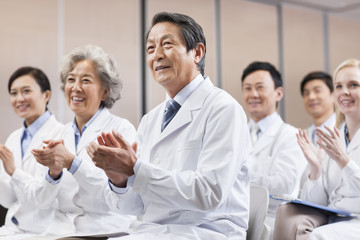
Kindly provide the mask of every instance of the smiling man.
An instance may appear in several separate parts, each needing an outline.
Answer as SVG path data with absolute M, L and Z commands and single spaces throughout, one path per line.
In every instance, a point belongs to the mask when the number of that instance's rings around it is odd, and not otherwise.
M 215 239 L 219 240 L 232 239 L 246 239 L 246 231 L 248 222 L 249 194 L 249 175 L 246 161 L 250 158 L 251 145 L 244 111 L 237 101 L 224 91 L 214 86 L 208 77 L 204 77 L 206 42 L 201 26 L 188 16 L 180 14 L 163 12 L 154 16 L 151 28 L 146 37 L 147 63 L 153 77 L 167 92 L 166 100 L 143 117 L 138 130 L 138 151 L 123 140 L 121 136 L 115 132 L 101 135 L 98 140 L 99 144 L 93 143 L 88 147 L 88 152 L 96 165 L 104 170 L 109 178 L 109 186 L 106 192 L 106 198 L 109 206 L 117 212 L 138 216 L 138 221 L 134 222 L 126 239 Z
M 315 145 L 317 140 L 316 129 L 318 127 L 325 131 L 327 131 L 324 126 L 326 125 L 332 129 L 335 125 L 336 118 L 334 104 L 333 90 L 334 90 L 332 77 L 328 74 L 324 72 L 316 71 L 318 72 L 312 72 L 306 75 L 300 84 L 300 88 L 301 94 L 303 98 L 305 110 L 312 118 L 313 123 L 306 130 L 307 135 L 312 141 Z
M 277 195 L 288 194 L 297 197 L 299 190 L 301 176 L 306 166 L 306 162 L 300 148 L 297 143 L 296 135 L 297 129 L 290 125 L 285 123 L 276 111 L 278 103 L 282 99 L 284 91 L 281 76 L 274 66 L 266 62 L 252 62 L 243 72 L 242 79 L 242 94 L 244 106 L 250 116 L 250 120 L 248 125 L 253 145 L 253 159 L 249 163 L 249 167 L 251 174 L 251 183 L 264 186 L 268 188 L 270 194 Z M 280 201 L 270 200 L 268 216 L 266 222 L 272 228 L 274 224 L 275 212 Z

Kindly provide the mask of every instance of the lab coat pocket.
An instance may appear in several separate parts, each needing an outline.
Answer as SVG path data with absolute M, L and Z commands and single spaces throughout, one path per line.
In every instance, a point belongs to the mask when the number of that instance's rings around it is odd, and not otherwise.
M 178 146 L 176 152 L 176 156 L 175 154 L 176 161 L 174 161 L 175 169 L 182 170 L 196 170 L 197 168 L 198 158 L 202 148 L 202 142 L 198 140 L 192 140 L 184 143 Z

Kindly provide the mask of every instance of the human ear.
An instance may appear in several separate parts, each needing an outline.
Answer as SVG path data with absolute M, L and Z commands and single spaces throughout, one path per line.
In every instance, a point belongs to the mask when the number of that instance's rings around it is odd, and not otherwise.
M 199 42 L 198 44 L 197 42 L 197 46 L 193 49 L 194 51 L 194 62 L 197 64 L 201 61 L 205 54 L 205 48 L 204 44 L 203 44 Z

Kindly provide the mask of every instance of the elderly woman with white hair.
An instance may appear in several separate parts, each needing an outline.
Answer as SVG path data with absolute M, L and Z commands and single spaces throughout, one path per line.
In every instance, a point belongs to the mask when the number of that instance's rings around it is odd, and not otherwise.
M 111 114 L 108 109 L 120 98 L 121 83 L 115 61 L 98 46 L 88 45 L 74 49 L 69 55 L 64 57 L 60 75 L 66 100 L 68 105 L 75 115 L 73 121 L 65 125 L 61 140 L 51 140 L 43 142 L 48 145 L 42 149 L 34 149 L 32 152 L 38 162 L 49 168 L 46 178 L 46 186 L 43 190 L 44 194 L 44 205 L 52 201 L 57 201 L 59 210 L 67 216 L 73 227 L 72 232 L 79 234 L 93 234 L 114 232 L 120 229 L 127 229 L 132 217 L 112 213 L 103 199 L 103 190 L 107 183 L 108 179 L 104 172 L 93 164 L 85 148 L 91 142 L 97 140 L 98 135 L 102 132 L 116 131 L 122 134 L 128 142 L 133 143 L 137 134 L 133 125 L 127 120 Z M 60 228 L 62 224 L 58 223 Z

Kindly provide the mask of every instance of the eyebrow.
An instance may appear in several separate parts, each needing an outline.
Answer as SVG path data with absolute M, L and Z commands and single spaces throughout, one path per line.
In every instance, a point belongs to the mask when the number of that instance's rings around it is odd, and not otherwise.
M 80 75 L 83 77 L 95 77 L 91 74 L 83 74 L 85 75 Z M 72 73 L 68 73 L 68 76 L 74 76 L 77 74 Z
M 31 86 L 23 86 L 19 89 L 22 89 L 31 88 Z M 17 88 L 11 88 L 10 91 L 14 91 L 18 89 Z
M 175 36 L 172 34 L 166 34 L 160 37 L 160 41 L 164 41 L 163 40 L 168 38 L 175 39 Z M 150 39 L 148 38 L 146 42 L 147 43 L 153 43 L 154 41 L 154 39 Z

